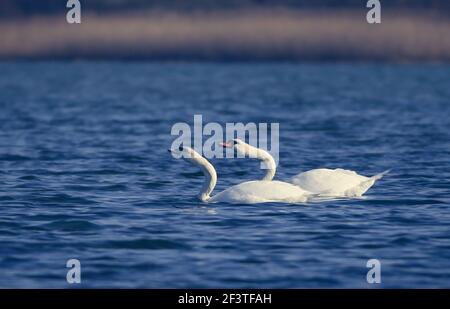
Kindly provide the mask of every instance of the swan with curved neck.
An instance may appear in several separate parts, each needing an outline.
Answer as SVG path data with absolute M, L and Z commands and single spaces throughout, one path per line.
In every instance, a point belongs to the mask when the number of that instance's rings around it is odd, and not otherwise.
M 198 197 L 202 202 L 225 202 L 232 203 L 249 204 L 269 202 L 299 203 L 306 202 L 310 193 L 297 186 L 287 183 L 279 181 L 268 181 L 264 180 L 258 181 L 251 181 L 240 183 L 212 196 L 211 195 L 217 183 L 217 174 L 212 164 L 193 149 L 189 147 L 180 146 L 178 149 L 170 149 L 169 152 L 176 154 L 190 163 L 200 168 L 205 176 L 205 179 Z
M 306 190 L 314 194 L 323 196 L 342 197 L 358 197 L 363 195 L 375 182 L 383 177 L 389 170 L 371 177 L 362 176 L 351 170 L 337 169 L 332 169 L 320 168 L 300 173 L 291 178 L 289 182 Z M 258 159 L 266 164 L 267 170 L 263 180 L 272 180 L 276 172 L 276 165 L 272 156 L 266 151 L 252 146 L 239 139 L 235 139 L 221 144 L 226 148 L 235 148 L 238 153 Z
M 270 153 L 262 149 L 254 147 L 250 145 L 239 139 L 235 139 L 219 144 L 225 148 L 232 148 L 236 149 L 237 153 L 243 157 L 247 156 L 251 158 L 255 158 L 259 160 L 264 164 L 264 168 L 266 172 L 264 176 L 261 180 L 265 180 L 269 181 L 273 179 L 275 175 L 276 171 L 276 163 L 274 159 Z

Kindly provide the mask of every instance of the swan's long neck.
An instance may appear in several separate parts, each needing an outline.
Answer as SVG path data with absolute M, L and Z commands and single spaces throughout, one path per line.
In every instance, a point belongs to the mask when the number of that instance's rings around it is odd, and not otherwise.
M 276 171 L 276 163 L 274 159 L 271 154 L 264 150 L 260 149 L 258 149 L 258 151 L 257 158 L 262 161 L 263 165 L 264 164 L 263 168 L 266 169 L 266 173 L 262 180 L 270 181 L 274 178 Z
M 210 163 L 205 159 L 203 157 L 199 163 L 199 165 L 202 171 L 205 176 L 205 179 L 201 190 L 199 194 L 199 199 L 203 201 L 207 201 L 210 199 L 210 195 L 214 189 L 216 185 L 217 181 L 217 175 L 215 170 L 211 163 Z

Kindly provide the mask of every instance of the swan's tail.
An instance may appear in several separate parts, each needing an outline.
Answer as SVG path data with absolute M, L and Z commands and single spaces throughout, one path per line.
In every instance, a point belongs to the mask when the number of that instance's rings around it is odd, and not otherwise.
M 375 182 L 391 171 L 392 170 L 387 170 L 383 172 L 375 175 L 371 177 L 357 186 L 346 191 L 344 195 L 348 197 L 359 197 L 363 195 L 366 191 L 372 187 Z
M 371 177 L 370 178 L 370 179 L 375 181 L 380 179 L 391 171 L 391 169 L 390 169 L 388 170 L 387 170 L 381 173 L 375 175 Z

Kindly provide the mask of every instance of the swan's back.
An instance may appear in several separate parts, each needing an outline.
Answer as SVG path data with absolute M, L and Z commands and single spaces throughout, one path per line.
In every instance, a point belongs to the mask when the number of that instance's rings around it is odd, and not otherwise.
M 292 183 L 314 193 L 319 193 L 340 194 L 345 195 L 347 191 L 356 188 L 371 178 L 360 175 L 353 171 L 341 169 L 314 169 L 294 176 L 291 180 Z
M 308 192 L 295 185 L 278 181 L 249 181 L 231 187 L 217 194 L 210 199 L 211 202 L 218 202 L 239 203 L 248 204 L 270 202 L 301 203 L 306 201 L 309 194 Z

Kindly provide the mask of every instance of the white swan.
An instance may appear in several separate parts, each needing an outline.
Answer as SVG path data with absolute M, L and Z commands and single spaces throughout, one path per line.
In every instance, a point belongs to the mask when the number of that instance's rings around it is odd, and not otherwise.
M 194 165 L 199 166 L 205 176 L 205 180 L 201 190 L 198 196 L 201 201 L 208 202 L 222 202 L 248 204 L 271 202 L 300 203 L 306 201 L 310 193 L 298 187 L 288 183 L 277 181 L 249 181 L 231 187 L 213 196 L 211 196 L 217 181 L 217 175 L 215 170 L 211 163 L 190 147 L 185 147 L 181 146 L 177 149 L 168 149 L 171 153 L 181 157 Z
M 351 170 L 337 169 L 330 169 L 320 168 L 300 173 L 291 178 L 289 182 L 300 187 L 305 190 L 317 195 L 329 197 L 358 197 L 363 195 L 376 181 L 384 176 L 389 170 L 371 177 L 362 176 Z M 234 139 L 220 144 L 226 148 L 235 148 L 237 152 L 243 156 L 247 156 L 258 159 L 265 163 L 266 173 L 262 180 L 272 180 L 276 172 L 276 164 L 271 154 L 264 150 L 252 146 L 239 139 Z

